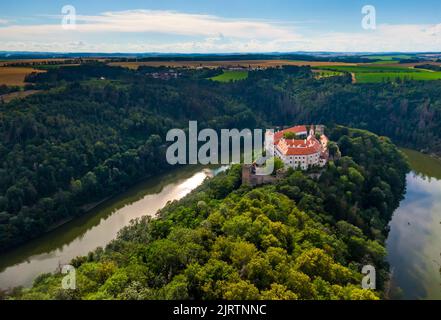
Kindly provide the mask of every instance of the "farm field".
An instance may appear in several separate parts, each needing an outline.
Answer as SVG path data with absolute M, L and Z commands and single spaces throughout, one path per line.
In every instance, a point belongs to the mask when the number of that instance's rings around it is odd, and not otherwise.
M 52 61 L 54 62 L 58 62 L 66 60 L 64 59 L 59 59 L 53 58 L 55 59 L 32 59 L 8 60 L 4 60 L 0 61 L 0 66 L 7 66 L 11 64 L 20 63 L 43 63 Z
M 109 65 L 114 66 L 120 66 L 135 70 L 140 66 L 145 66 L 158 67 L 162 66 L 169 67 L 185 67 L 190 68 L 205 67 L 209 68 L 228 67 L 240 67 L 263 68 L 275 67 L 285 65 L 308 66 L 354 66 L 357 64 L 334 62 L 311 61 L 281 60 L 239 60 L 235 61 L 158 61 L 136 62 L 110 62 Z
M 393 81 L 398 78 L 402 80 L 414 80 L 421 81 L 426 80 L 424 81 L 431 80 L 441 80 L 441 72 L 422 72 L 388 72 L 366 73 L 360 73 L 356 74 L 356 79 L 357 83 L 373 83 L 387 81 Z
M 18 86 L 22 86 L 25 84 L 24 80 L 26 75 L 27 75 L 33 72 L 45 72 L 45 71 L 32 68 L 23 67 L 0 67 L 0 85 Z
M 408 55 L 404 55 L 401 54 L 397 55 L 373 55 L 363 56 L 363 58 L 365 58 L 373 60 L 378 60 L 389 61 L 393 60 L 410 59 L 414 57 L 415 56 Z
M 223 74 L 210 78 L 211 80 L 221 82 L 227 82 L 243 80 L 247 78 L 248 76 L 248 72 L 246 71 L 224 71 Z
M 322 69 L 336 71 L 346 72 L 359 73 L 371 73 L 392 72 L 424 72 L 424 71 L 417 69 L 410 68 L 405 66 L 391 66 L 387 65 L 369 64 L 364 65 L 350 66 L 326 66 L 319 68 Z
M 319 69 L 334 71 L 347 72 L 353 74 L 354 78 L 354 82 L 361 83 L 371 83 L 387 81 L 395 81 L 396 79 L 407 80 L 415 80 L 419 81 L 428 80 L 437 80 L 441 79 L 441 72 L 434 72 L 430 70 L 420 69 L 415 68 L 411 65 L 402 65 L 398 66 L 392 65 L 370 64 L 362 64 L 355 66 L 324 66 Z
M 392 65 L 399 64 L 400 61 L 396 60 L 382 60 L 378 61 L 372 62 L 370 64 L 387 65 Z

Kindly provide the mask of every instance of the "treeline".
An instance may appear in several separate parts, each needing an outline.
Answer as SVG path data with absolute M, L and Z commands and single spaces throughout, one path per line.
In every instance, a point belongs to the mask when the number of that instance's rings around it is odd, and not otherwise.
M 79 58 L 80 59 L 52 60 L 51 59 L 45 60 L 28 60 L 22 61 L 18 60 L 18 61 L 9 62 L 5 63 L 6 66 L 11 67 L 33 67 L 50 66 L 69 65 L 76 64 L 80 64 L 84 62 L 83 59 Z
M 425 152 L 441 155 L 441 93 L 439 89 L 441 81 L 405 81 L 398 83 L 391 82 L 368 84 L 352 84 L 350 75 L 331 77 L 317 80 L 304 68 L 298 68 L 296 72 L 294 67 L 280 69 L 271 69 L 264 71 L 253 71 L 247 80 L 236 82 L 227 87 L 233 96 L 251 108 L 258 117 L 274 125 L 287 125 L 295 123 L 321 123 L 329 125 L 338 124 L 365 129 L 389 137 L 397 144 Z
M 35 79 L 37 84 L 53 87 L 47 94 L 41 94 L 0 106 L 0 243 L 0 252 L 43 233 L 52 226 L 80 214 L 93 203 L 118 193 L 144 178 L 168 169 L 165 156 L 165 135 L 170 128 L 187 128 L 189 120 L 198 120 L 201 127 L 227 128 L 253 126 L 256 122 L 248 109 L 224 96 L 213 94 L 210 89 L 214 84 L 200 86 L 192 80 L 185 79 L 168 83 L 159 80 L 142 77 L 137 73 L 123 69 L 98 65 L 75 67 L 61 67 Z M 106 80 L 89 80 L 104 75 Z
M 248 79 L 231 83 L 220 83 L 204 79 L 218 70 L 179 70 L 182 76 L 168 81 L 147 77 L 145 68 L 135 71 L 117 67 L 110 67 L 100 63 L 90 63 L 75 67 L 61 67 L 30 76 L 36 86 L 48 89 L 47 93 L 35 95 L 0 106 L 0 252 L 28 240 L 44 232 L 49 227 L 80 214 L 93 203 L 115 194 L 143 178 L 168 168 L 164 156 L 166 132 L 172 128 L 187 128 L 189 120 L 197 120 L 200 128 L 261 128 L 305 123 L 340 124 L 366 129 L 392 138 L 394 142 L 419 150 L 441 154 L 441 93 L 438 81 L 353 85 L 349 75 L 316 80 L 309 67 L 292 66 L 249 72 Z
M 235 62 L 255 60 L 287 60 L 310 61 L 336 62 L 359 63 L 367 63 L 375 61 L 375 60 L 359 56 L 336 56 L 316 55 L 297 53 L 293 53 L 291 54 L 234 54 L 230 55 L 194 54 L 184 54 L 172 56 L 168 55 L 149 57 L 145 57 L 115 58 L 111 61 L 135 62 L 164 61 L 164 62 L 175 61 L 235 61 Z
M 439 72 L 440 70 L 441 72 L 441 67 L 440 65 L 428 64 L 423 64 L 421 65 L 416 65 L 415 68 L 421 69 L 425 69 Z
M 206 182 L 182 200 L 173 202 L 160 211 L 158 219 L 142 218 L 120 232 L 118 238 L 104 249 L 100 248 L 86 256 L 74 259 L 71 263 L 76 267 L 76 290 L 62 290 L 60 284 L 63 274 L 41 275 L 30 289 L 17 290 L 8 298 L 19 299 L 201 299 L 205 300 L 224 299 L 380 299 L 388 271 L 385 256 L 384 240 L 387 233 L 387 224 L 404 192 L 407 164 L 401 154 L 387 138 L 380 138 L 368 132 L 338 127 L 329 132 L 343 153 L 340 159 L 330 162 L 319 179 L 312 179 L 302 172 L 291 170 L 285 178 L 276 184 L 254 188 L 241 185 L 241 166 L 233 166 L 228 172 Z M 368 264 L 375 266 L 377 274 L 377 291 L 361 289 L 362 267 Z
M 25 77 L 25 82 L 31 83 L 55 85 L 58 86 L 64 82 L 68 82 L 81 81 L 96 78 L 124 79 L 128 80 L 135 76 L 128 69 L 120 67 L 108 67 L 104 64 L 99 62 L 87 62 L 89 63 L 84 63 L 78 66 L 66 66 L 48 70 L 47 72 L 38 72 L 40 73 L 33 72 Z

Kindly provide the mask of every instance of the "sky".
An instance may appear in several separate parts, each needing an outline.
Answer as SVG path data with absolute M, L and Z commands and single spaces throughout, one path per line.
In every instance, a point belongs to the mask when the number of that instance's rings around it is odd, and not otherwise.
M 339 0 L 309 0 L 305 1 L 287 0 L 264 1 L 260 0 L 123 0 L 19 0 L 9 1 L 1 0 L 0 5 L 0 51 L 12 51 L 140 53 L 149 52 L 174 53 L 223 53 L 321 51 L 348 52 L 426 52 L 441 51 L 441 0 L 383 0 L 379 1 Z

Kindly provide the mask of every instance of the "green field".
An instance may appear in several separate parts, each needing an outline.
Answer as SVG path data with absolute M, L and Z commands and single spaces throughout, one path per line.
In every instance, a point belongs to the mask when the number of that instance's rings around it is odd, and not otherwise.
M 377 64 L 381 65 L 388 64 L 399 64 L 400 61 L 396 60 L 379 60 L 381 61 L 376 61 L 369 63 L 372 64 Z
M 363 58 L 365 58 L 373 60 L 380 60 L 389 61 L 393 60 L 410 59 L 414 57 L 410 55 L 370 55 L 368 56 L 363 56 Z
M 357 83 L 371 83 L 389 81 L 394 81 L 398 78 L 402 80 L 416 80 L 420 81 L 425 80 L 441 80 L 441 72 L 380 72 L 378 73 L 357 73 L 356 76 Z
M 223 74 L 210 78 L 211 80 L 221 82 L 226 82 L 237 81 L 247 79 L 248 75 L 248 71 L 223 71 Z
M 359 83 L 367 83 L 386 82 L 384 81 L 393 82 L 398 79 L 405 80 L 415 80 L 419 81 L 426 80 L 441 80 L 441 72 L 435 72 L 428 70 L 398 66 L 383 66 L 380 64 L 368 64 L 370 65 L 346 66 L 330 66 L 320 67 L 320 69 L 338 72 L 346 72 L 355 74 L 356 82 Z
M 402 72 L 409 73 L 413 72 L 417 73 L 418 72 L 425 72 L 422 70 L 399 66 L 384 66 L 376 64 L 370 65 L 346 66 L 330 66 L 320 67 L 320 69 L 324 69 L 328 70 L 345 72 L 356 73 L 356 74 L 361 73 L 378 73 L 385 72 L 383 73 L 392 72 Z

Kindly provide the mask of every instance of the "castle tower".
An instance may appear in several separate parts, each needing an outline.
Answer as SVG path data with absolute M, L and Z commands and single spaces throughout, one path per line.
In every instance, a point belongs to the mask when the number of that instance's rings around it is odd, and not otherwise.
M 310 129 L 309 136 L 314 137 L 315 135 L 314 125 L 311 125 Z

